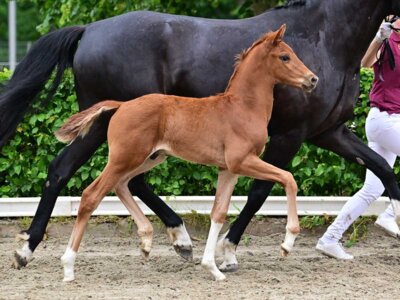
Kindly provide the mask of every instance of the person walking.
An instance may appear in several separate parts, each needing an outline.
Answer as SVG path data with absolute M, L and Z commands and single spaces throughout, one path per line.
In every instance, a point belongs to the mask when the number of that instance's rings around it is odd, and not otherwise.
M 369 147 L 386 159 L 392 168 L 398 155 L 400 155 L 400 16 L 391 16 L 389 22 L 383 22 L 361 62 L 361 67 L 374 67 L 374 79 L 370 95 L 370 110 L 366 122 L 365 129 Z M 317 251 L 334 258 L 344 260 L 350 260 L 354 257 L 345 251 L 340 241 L 343 234 L 354 221 L 366 210 L 369 205 L 383 194 L 384 187 L 381 181 L 371 171 L 367 170 L 364 185 L 343 207 L 339 214 L 320 239 L 316 246 Z M 375 224 L 394 237 L 400 237 L 399 227 L 395 221 L 395 217 L 392 205 L 389 205 L 385 211 L 377 217 Z

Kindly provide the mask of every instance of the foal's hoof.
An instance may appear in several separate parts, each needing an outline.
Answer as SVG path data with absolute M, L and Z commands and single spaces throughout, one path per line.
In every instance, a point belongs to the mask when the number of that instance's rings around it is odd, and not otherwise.
M 225 264 L 225 262 L 223 263 L 219 266 L 219 270 L 223 272 L 235 272 L 239 270 L 239 265 L 237 264 Z
M 18 269 L 18 270 L 27 265 L 28 261 L 27 259 L 23 257 L 16 251 L 14 253 L 14 257 L 12 265 L 13 268 Z
M 283 257 L 287 257 L 289 255 L 289 251 L 282 246 L 281 247 L 281 256 Z
M 184 259 L 188 261 L 193 261 L 193 254 L 192 247 L 193 246 L 189 245 L 184 246 L 174 245 L 174 248 L 177 254 L 181 256 Z
M 149 260 L 150 250 L 142 249 L 140 249 L 141 253 L 141 255 L 146 261 Z

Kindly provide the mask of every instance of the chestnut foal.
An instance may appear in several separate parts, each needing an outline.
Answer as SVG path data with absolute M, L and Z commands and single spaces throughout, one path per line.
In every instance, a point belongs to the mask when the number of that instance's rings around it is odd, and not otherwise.
M 214 96 L 201 99 L 155 94 L 150 94 L 128 102 L 104 101 L 82 112 L 73 115 L 56 134 L 58 139 L 65 142 L 71 141 L 78 136 L 84 136 L 97 117 L 104 111 L 114 111 L 108 127 L 109 160 L 101 175 L 83 192 L 77 217 L 67 249 L 62 258 L 64 269 L 64 281 L 74 280 L 74 263 L 81 240 L 89 218 L 102 199 L 113 189 L 132 215 L 138 227 L 138 233 L 141 238 L 141 250 L 145 257 L 149 254 L 152 243 L 152 226 L 143 213 L 133 200 L 127 185 L 131 178 L 150 169 L 164 161 L 169 154 L 196 163 L 218 166 L 219 172 L 215 201 L 211 213 L 211 225 L 201 265 L 211 272 L 216 280 L 222 280 L 226 277 L 215 265 L 215 251 L 217 240 L 228 210 L 231 195 L 239 175 L 277 182 L 284 187 L 288 201 L 288 217 L 285 240 L 281 246 L 286 254 L 291 251 L 294 241 L 300 230 L 297 213 L 296 202 L 297 186 L 291 173 L 280 169 L 263 161 L 259 157 L 267 141 L 267 125 L 270 119 L 273 103 L 273 88 L 276 83 L 283 83 L 310 91 L 315 87 L 318 79 L 297 57 L 290 47 L 281 40 L 287 26 L 283 25 L 278 31 L 266 34 L 240 55 L 238 64 L 224 93 Z

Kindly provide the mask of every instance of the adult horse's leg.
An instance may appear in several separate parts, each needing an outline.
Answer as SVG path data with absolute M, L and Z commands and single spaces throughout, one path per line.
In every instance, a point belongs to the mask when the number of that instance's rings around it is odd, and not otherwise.
M 238 270 L 238 264 L 235 253 L 237 245 L 238 245 L 245 229 L 255 214 L 262 206 L 269 194 L 274 184 L 274 182 L 258 180 L 255 179 L 248 196 L 248 200 L 237 218 L 231 226 L 228 232 L 218 241 L 218 252 L 223 255 L 224 259 L 223 263 L 220 266 L 220 270 L 226 272 L 232 272 Z M 301 132 L 296 131 L 286 135 L 278 136 L 272 136 L 263 156 L 263 160 L 268 162 L 271 164 L 280 168 L 284 168 L 292 159 L 299 149 L 303 141 Z
M 344 125 L 340 126 L 311 139 L 310 142 L 318 146 L 334 152 L 349 160 L 365 166 L 377 176 L 382 182 L 387 191 L 389 196 L 392 201 L 397 223 L 399 223 L 400 211 L 400 190 L 392 169 L 385 159 L 371 149 L 365 144 L 353 133 Z

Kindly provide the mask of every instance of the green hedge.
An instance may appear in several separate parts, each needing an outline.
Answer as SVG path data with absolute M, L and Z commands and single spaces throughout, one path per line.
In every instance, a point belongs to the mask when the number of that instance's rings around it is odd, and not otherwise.
M 1 149 L 0 164 L 0 197 L 40 196 L 46 177 L 49 163 L 65 145 L 56 140 L 53 133 L 70 115 L 78 110 L 76 98 L 73 88 L 72 74 L 68 72 L 55 95 L 48 104 L 42 105 L 46 98 L 46 93 L 42 93 L 36 103 L 18 127 L 15 135 L 11 141 Z M 365 172 L 364 168 L 356 164 L 347 162 L 334 154 L 305 143 L 289 167 L 294 174 L 299 186 L 299 195 L 351 195 L 361 187 Z M 156 193 L 160 195 L 212 195 L 215 191 L 217 170 L 215 168 L 191 164 L 175 158 L 169 158 L 165 163 L 157 167 L 147 174 L 147 180 L 153 187 Z M 62 192 L 61 195 L 80 195 L 83 189 L 94 179 L 99 175 L 107 160 L 107 148 L 104 144 L 96 153 L 88 163 L 81 167 Z M 362 70 L 361 94 L 355 110 L 355 117 L 349 125 L 356 134 L 365 140 L 364 131 L 365 120 L 368 110 L 368 93 L 372 79 L 372 73 L 368 70 Z M 240 178 L 235 190 L 235 195 L 246 195 L 251 184 L 251 180 L 247 178 Z M 10 75 L 10 71 L 0 72 L 0 82 L 4 82 Z M 282 188 L 274 186 L 273 195 L 284 195 Z M 394 171 L 399 173 L 399 166 Z

